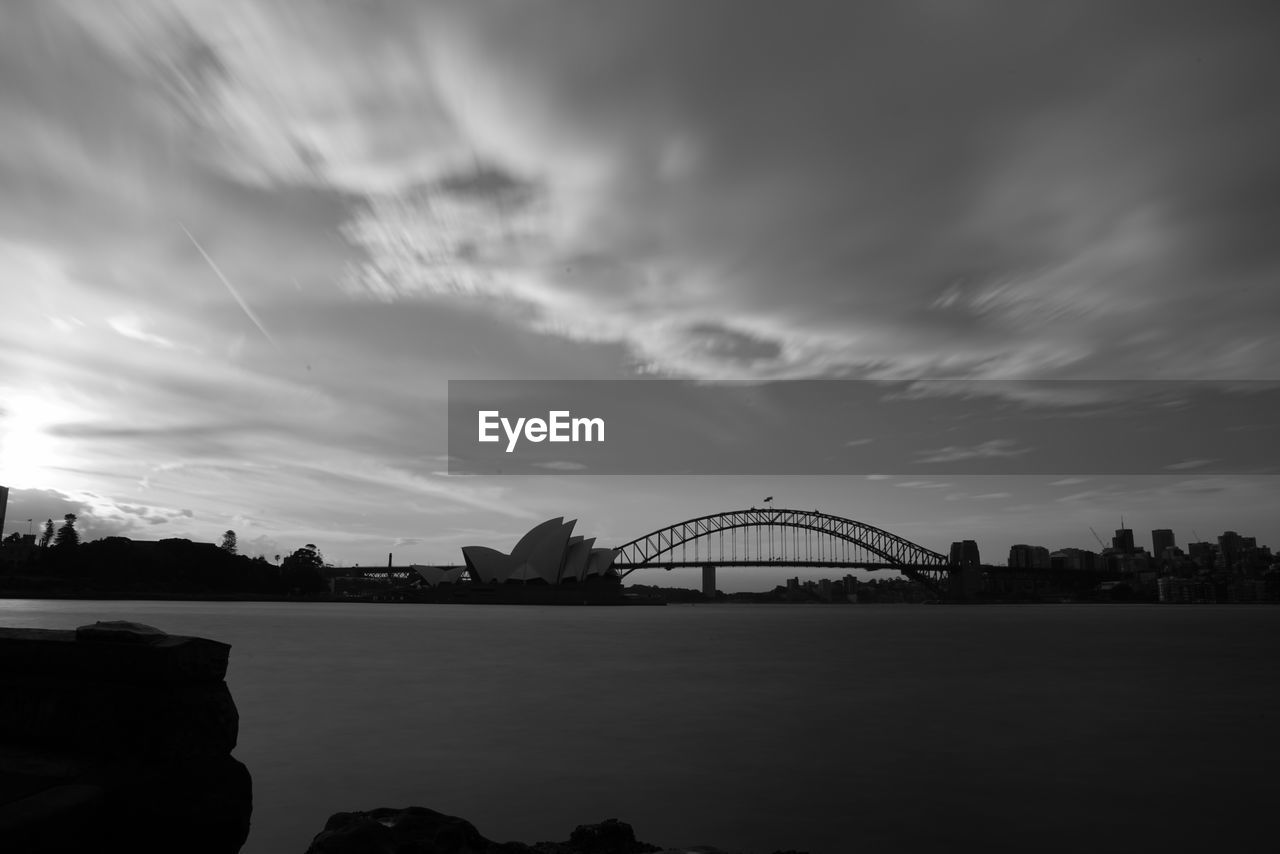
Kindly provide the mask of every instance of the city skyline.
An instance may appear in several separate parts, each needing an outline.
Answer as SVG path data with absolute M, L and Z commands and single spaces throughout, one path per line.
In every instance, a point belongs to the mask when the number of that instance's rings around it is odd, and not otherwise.
M 761 502 L 821 509 L 893 531 L 934 550 L 971 538 L 991 557 L 1020 542 L 1093 549 L 1091 531 L 1172 529 L 1180 544 L 1234 530 L 1280 545 L 1280 494 L 1273 475 L 1205 474 L 1215 453 L 1168 459 L 1159 475 L 927 475 L 906 471 L 826 477 L 449 476 L 445 383 L 462 379 L 1279 380 L 1280 253 L 1266 229 L 1280 215 L 1276 70 L 1269 13 L 1187 4 L 1140 6 L 904 3 L 885 8 L 654 3 L 536 4 L 17 3 L 0 29 L 0 102 L 9 126 L 0 147 L 0 482 L 11 487 L 6 533 L 76 512 L 83 535 L 214 540 L 232 528 L 246 553 L 286 554 L 311 541 L 336 563 L 455 562 L 463 545 L 506 542 L 544 517 L 576 518 L 604 543 L 619 543 L 683 519 Z M 1006 462 L 1023 451 L 997 433 L 915 449 Z M 885 437 L 850 423 L 843 446 L 873 455 Z M 1031 386 L 1019 401 L 1049 417 L 1065 402 Z M 695 397 L 677 415 L 693 426 L 721 424 Z

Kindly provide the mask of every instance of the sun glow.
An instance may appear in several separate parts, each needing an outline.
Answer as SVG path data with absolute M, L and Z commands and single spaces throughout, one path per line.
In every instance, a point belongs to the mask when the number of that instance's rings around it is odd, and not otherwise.
M 13 488 L 42 488 L 51 486 L 50 477 L 52 467 L 65 461 L 61 454 L 60 440 L 49 433 L 49 428 L 60 421 L 60 408 L 37 398 L 28 397 L 6 402 L 0 413 L 0 482 Z

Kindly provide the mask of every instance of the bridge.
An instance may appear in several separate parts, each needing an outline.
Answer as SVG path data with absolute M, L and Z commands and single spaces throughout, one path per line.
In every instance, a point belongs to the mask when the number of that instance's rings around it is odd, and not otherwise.
M 751 509 L 714 514 L 681 522 L 653 532 L 622 545 L 612 565 L 622 578 L 641 568 L 702 567 L 704 592 L 714 592 L 716 566 L 794 566 L 897 571 L 917 582 L 941 598 L 961 595 L 962 567 L 951 564 L 949 558 L 884 530 L 857 521 L 820 512 L 775 508 Z

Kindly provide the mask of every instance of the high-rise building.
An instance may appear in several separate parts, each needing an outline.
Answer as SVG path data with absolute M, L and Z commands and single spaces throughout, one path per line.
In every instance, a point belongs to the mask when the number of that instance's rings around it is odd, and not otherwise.
M 5 486 L 0 486 L 0 538 L 3 538 L 4 524 L 6 513 L 9 488 Z
M 1165 549 L 1176 545 L 1173 532 L 1169 529 L 1154 529 L 1152 533 L 1153 554 L 1156 559 L 1160 559 L 1164 557 Z
M 1221 556 L 1225 569 L 1231 569 L 1239 564 L 1243 550 L 1243 538 L 1235 531 L 1225 531 L 1218 539 L 1220 557 Z
M 1096 553 L 1086 550 L 1075 548 L 1063 548 L 1050 554 L 1051 568 L 1056 569 L 1087 571 L 1095 571 L 1098 567 L 1099 559 Z
M 1208 542 L 1196 542 L 1188 544 L 1188 553 L 1193 562 L 1201 569 L 1212 569 L 1215 564 L 1217 547 L 1213 544 Z
M 1131 554 L 1135 551 L 1135 547 L 1132 529 L 1122 528 L 1116 530 L 1112 541 L 1113 548 L 1125 554 Z
M 1021 544 L 1011 546 L 1007 566 L 1014 568 L 1049 569 L 1051 565 L 1050 553 L 1046 547 Z
M 963 566 L 976 566 L 980 564 L 979 550 L 974 540 L 952 542 L 950 549 L 949 560 L 952 565 Z

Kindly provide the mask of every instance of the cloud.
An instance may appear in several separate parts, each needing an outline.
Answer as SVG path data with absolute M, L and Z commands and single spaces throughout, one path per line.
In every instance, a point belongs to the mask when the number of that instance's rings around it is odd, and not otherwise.
M 727 33 L 714 10 L 681 10 L 677 28 L 666 6 L 648 6 L 572 23 L 544 10 L 463 15 L 441 65 L 440 95 L 448 103 L 469 105 L 458 125 L 486 155 L 519 172 L 542 175 L 552 212 L 545 251 L 566 259 L 590 250 L 646 284 L 619 299 L 605 280 L 590 294 L 579 293 L 547 264 L 488 287 L 521 291 L 533 308 L 531 324 L 571 310 L 591 334 L 625 342 L 657 369 L 720 376 L 731 368 L 689 345 L 687 330 L 710 318 L 777 346 L 777 357 L 755 368 L 778 375 L 840 372 L 1022 376 L 1100 367 L 1152 370 L 1151 351 L 1195 370 L 1169 346 L 1190 320 L 1170 312 L 1169 293 L 1194 301 L 1198 286 L 1188 274 L 1208 261 L 1187 256 L 1210 245 L 1186 241 L 1184 212 L 1223 174 L 1213 152 L 1231 124 L 1246 120 L 1242 105 L 1188 96 L 1182 81 L 1194 71 L 1180 62 L 1189 40 L 1221 58 L 1262 47 L 1250 34 L 1221 27 L 1201 41 L 1203 21 L 1172 15 L 1155 27 L 1099 7 L 1046 21 L 1012 10 L 977 12 L 945 47 L 920 56 L 908 35 L 920 15 L 951 17 L 934 6 L 867 19 L 855 11 L 820 18 L 794 11 L 751 10 Z M 1221 121 L 1213 136 L 1172 150 L 1156 128 L 1202 127 L 1209 114 Z M 1123 324 L 1154 311 L 1164 323 L 1146 325 L 1148 351 L 1115 344 Z M 1234 346 L 1206 364 L 1214 371 L 1261 356 L 1266 344 L 1247 351 Z M 1087 46 L 1092 58 L 1088 75 L 1045 60 Z M 777 64 L 759 63 L 759 41 L 784 30 L 795 38 L 770 44 Z M 1093 33 L 1102 18 L 1125 34 L 1099 48 Z M 661 164 L 671 150 L 685 150 L 676 187 Z M 411 282 L 422 276 L 399 255 L 386 263 Z M 1248 79 L 1248 61 L 1217 66 L 1226 78 Z M 862 114 L 887 99 L 895 109 L 874 111 L 876 134 L 866 132 Z M 885 64 L 896 70 L 887 92 L 880 76 L 855 72 Z M 1271 264 L 1255 248 L 1253 272 L 1238 280 L 1242 287 Z M 644 291 L 674 296 L 659 315 Z M 646 36 L 678 30 L 682 36 L 647 44 Z M 809 59 L 846 57 L 838 71 Z M 912 139 L 939 140 L 939 147 L 899 144 Z M 1145 157 L 1157 138 L 1166 157 Z M 1167 87 L 1185 97 L 1152 99 Z M 591 40 L 572 36 L 590 24 Z
M 1212 459 L 1191 459 L 1172 464 L 1165 466 L 1166 469 L 1172 471 L 1179 471 L 1200 468 L 1211 464 L 1216 461 Z
M 571 461 L 555 460 L 557 461 L 536 462 L 530 464 L 534 467 L 554 471 L 572 471 L 574 472 L 586 470 L 587 466 L 581 463 Z
M 973 446 L 948 446 L 943 448 L 918 452 L 921 457 L 915 461 L 919 463 L 932 463 L 951 462 L 972 459 L 983 459 L 1013 457 L 1028 453 L 1031 448 L 1018 448 L 1016 440 L 1003 438 L 986 441 Z
M 169 521 L 155 528 L 211 538 L 243 518 L 244 541 L 307 542 L 323 531 L 355 550 L 438 524 L 566 512 L 534 488 L 439 474 L 447 378 L 614 378 L 650 374 L 715 378 L 868 377 L 1121 378 L 1274 376 L 1280 353 L 1274 330 L 1280 253 L 1264 224 L 1280 220 L 1276 127 L 1264 120 L 1280 97 L 1269 19 L 1187 4 L 1152 15 L 1101 0 L 1034 10 L 1007 3 L 968 8 L 911 0 L 883 10 L 693 4 L 321 4 L 139 0 L 127 3 L 11 3 L 0 31 L 0 289 L 13 294 L 1 320 L 4 475 L 69 496 L 88 490 Z M 1000 457 L 1027 449 L 977 443 L 982 434 L 938 442 L 934 458 Z M 280 346 L 273 349 L 178 226 L 182 222 Z M 84 515 L 104 528 L 146 524 L 143 516 L 95 503 Z M 1030 387 L 1009 398 L 1069 415 L 1047 390 Z M 601 507 L 594 486 L 570 499 Z
M 164 514 L 151 518 L 152 509 L 116 503 L 93 494 L 73 495 L 51 489 L 10 489 L 6 519 L 6 535 L 16 530 L 24 534 L 28 531 L 27 519 L 31 519 L 30 530 L 39 537 L 46 520 L 52 520 L 56 529 L 62 525 L 64 516 L 69 513 L 77 516 L 76 527 L 82 541 L 86 542 L 110 536 L 126 536 L 141 529 L 144 524 L 164 523 L 169 519 Z

